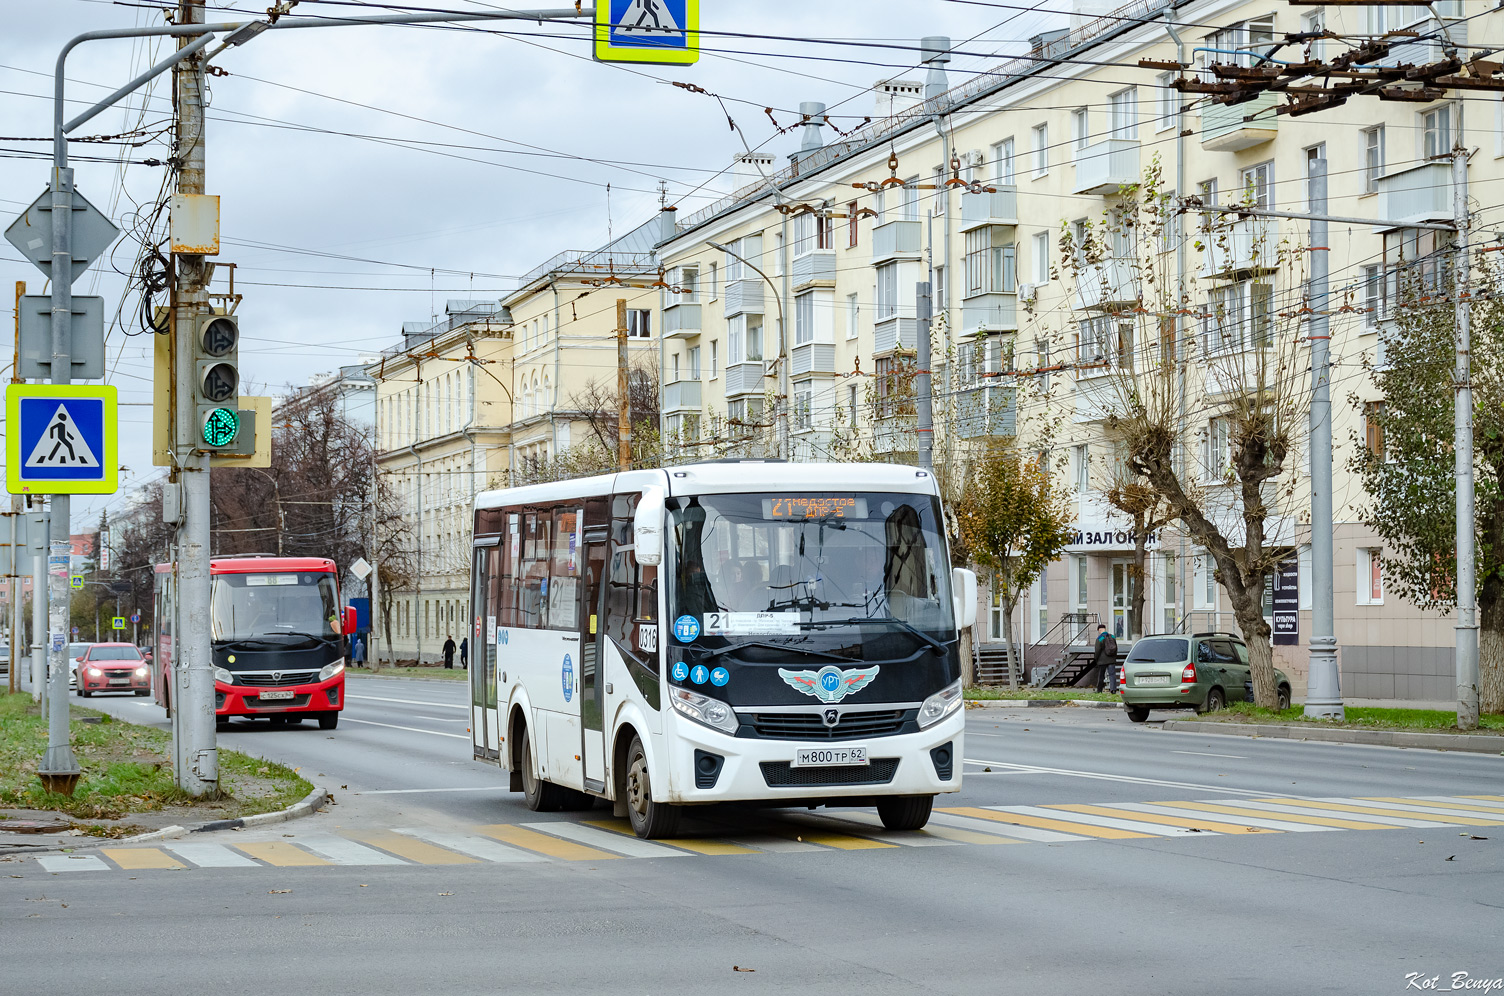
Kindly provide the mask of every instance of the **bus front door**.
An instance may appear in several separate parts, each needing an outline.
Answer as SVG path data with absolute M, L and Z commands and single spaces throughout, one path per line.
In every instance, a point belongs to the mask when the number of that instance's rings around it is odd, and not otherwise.
M 605 788 L 605 684 L 603 675 L 605 635 L 603 598 L 607 543 L 606 532 L 598 534 L 592 532 L 585 537 L 585 609 L 582 613 L 580 697 L 582 736 L 582 760 L 585 786 L 588 791 L 603 792 Z

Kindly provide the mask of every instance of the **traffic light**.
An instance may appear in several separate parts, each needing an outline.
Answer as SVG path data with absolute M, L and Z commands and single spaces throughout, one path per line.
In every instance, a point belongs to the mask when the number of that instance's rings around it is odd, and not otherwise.
M 196 319 L 192 344 L 195 364 L 194 400 L 199 437 L 195 442 L 200 449 L 211 451 L 225 451 L 233 448 L 242 428 L 239 408 L 238 343 L 239 339 L 238 320 L 231 314 L 205 314 Z

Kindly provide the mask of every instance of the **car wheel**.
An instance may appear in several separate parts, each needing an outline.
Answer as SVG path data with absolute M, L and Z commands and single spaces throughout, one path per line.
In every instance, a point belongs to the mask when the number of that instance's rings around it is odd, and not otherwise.
M 331 711 L 318 714 L 318 725 L 321 730 L 333 730 L 337 728 L 339 719 L 339 713 Z
M 150 693 L 150 689 L 136 689 L 134 693 L 137 697 L 147 697 Z
M 520 753 L 524 800 L 529 809 L 536 812 L 550 812 L 558 810 L 563 802 L 563 790 L 536 775 L 530 739 L 524 728 Z
M 880 797 L 876 804 L 877 812 L 885 828 L 891 831 L 916 831 L 922 829 L 927 823 L 931 813 L 934 795 L 916 795 L 914 796 L 900 796 Z
M 1291 708 L 1291 691 L 1288 686 L 1280 685 L 1277 691 L 1276 702 L 1276 708 L 1281 711 Z
M 1225 707 L 1225 694 L 1222 689 L 1218 687 L 1214 687 L 1208 691 L 1204 706 L 1203 711 L 1208 713 L 1220 710 Z
M 1135 723 L 1142 723 L 1146 721 L 1150 712 L 1150 708 L 1143 706 L 1130 706 L 1125 709 L 1129 720 Z
M 86 698 L 90 697 L 90 693 L 81 685 L 79 685 L 76 690 L 77 694 L 80 698 Z
M 673 836 L 678 828 L 682 812 L 681 807 L 654 800 L 645 750 L 639 737 L 634 736 L 627 753 L 627 766 L 623 777 L 628 816 L 634 831 L 640 838 L 654 839 Z

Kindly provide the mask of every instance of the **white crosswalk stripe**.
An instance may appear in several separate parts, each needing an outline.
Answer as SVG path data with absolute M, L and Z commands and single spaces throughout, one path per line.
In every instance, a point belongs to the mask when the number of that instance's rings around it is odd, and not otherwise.
M 68 872 L 111 870 L 100 858 L 89 855 L 63 855 L 61 856 L 41 856 L 37 858 L 38 863 L 47 871 L 57 873 Z
M 689 852 L 598 829 L 564 821 L 523 823 L 523 827 L 577 842 L 585 845 L 631 857 L 688 857 Z
M 999 836 L 1004 836 L 1032 842 L 1055 843 L 1084 840 L 1089 838 L 1083 836 L 1029 827 L 946 813 L 932 813 L 931 821 L 944 825 Z
M 167 849 L 197 866 L 209 868 L 230 868 L 261 867 L 258 863 L 222 844 L 207 842 L 173 842 L 165 845 Z
M 378 850 L 338 836 L 323 834 L 296 837 L 295 843 L 336 864 L 355 866 L 388 865 L 402 865 L 408 863 L 401 859 Z
M 1296 833 L 1338 831 L 1342 828 L 1275 820 L 1277 819 L 1213 812 L 1196 809 L 1184 808 L 1170 804 L 1136 803 L 1113 803 L 1115 808 L 1133 811 L 1186 818 L 1198 818 L 1206 820 Z M 1244 800 L 1219 800 L 1224 804 L 1234 804 L 1241 807 Z
M 1277 815 L 1281 813 L 1286 813 L 1327 818 L 1411 828 L 1433 828 L 1447 824 L 1419 819 L 1386 816 L 1369 813 L 1356 813 L 1344 810 L 1333 810 L 1316 807 L 1307 807 L 1286 803 L 1269 803 L 1250 800 L 1239 801 L 1240 808 L 1255 809 Z M 1383 804 L 1371 804 L 1377 808 Z
M 442 847 L 486 861 L 502 863 L 543 862 L 547 860 L 542 856 L 511 847 L 495 841 L 463 834 L 435 831 L 417 828 L 394 828 L 394 832 L 424 840 Z

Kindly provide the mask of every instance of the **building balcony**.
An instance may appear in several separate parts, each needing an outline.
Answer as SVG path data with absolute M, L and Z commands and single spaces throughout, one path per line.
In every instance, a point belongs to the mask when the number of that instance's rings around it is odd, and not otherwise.
M 1073 192 L 1077 194 L 1116 194 L 1122 187 L 1139 183 L 1141 179 L 1140 162 L 1140 142 L 1129 139 L 1106 139 L 1075 150 L 1075 177 Z
M 754 274 L 748 277 L 726 281 L 724 292 L 724 312 L 726 319 L 745 313 L 764 314 L 764 295 L 766 284 L 761 277 Z
M 674 306 L 665 308 L 663 315 L 663 339 L 697 337 L 701 332 L 701 305 L 681 303 Z
M 912 350 L 916 348 L 916 320 L 912 318 L 900 318 L 895 316 L 877 321 L 874 325 L 874 355 L 883 355 L 899 350 Z
M 729 364 L 725 367 L 725 392 L 728 397 L 738 395 L 764 392 L 765 365 L 760 359 L 741 363 Z
M 889 222 L 875 226 L 873 230 L 873 253 L 872 260 L 874 264 L 898 258 L 917 259 L 921 251 L 922 243 L 921 222 L 902 220 Z
M 702 403 L 702 383 L 697 380 L 682 380 L 666 383 L 663 388 L 664 412 L 687 411 L 700 411 Z
M 792 347 L 791 353 L 791 374 L 795 376 L 806 374 L 835 374 L 835 348 L 834 344 L 818 343 L 806 343 Z
M 1454 211 L 1453 202 L 1452 167 L 1450 162 L 1431 162 L 1380 177 L 1377 182 L 1383 227 L 1396 227 L 1388 223 L 1443 221 L 1452 219 Z
M 810 251 L 793 257 L 791 267 L 791 276 L 794 289 L 799 290 L 814 284 L 826 284 L 833 287 L 835 281 L 836 267 L 834 250 L 826 249 Z
M 1278 267 L 1279 224 L 1271 218 L 1250 218 L 1237 219 L 1230 227 L 1199 233 L 1198 238 L 1202 246 L 1201 276 L 1211 278 L 1229 277 L 1257 270 L 1271 270 Z
M 1268 92 L 1252 100 L 1230 105 L 1211 103 L 1201 111 L 1201 143 L 1204 149 L 1216 151 L 1237 151 L 1253 147 L 1273 140 L 1278 133 L 1278 121 L 1275 109 L 1279 94 Z
M 1138 281 L 1130 261 L 1122 259 L 1110 259 L 1097 263 L 1083 266 L 1078 276 L 1075 298 L 1075 307 L 1079 310 L 1104 309 L 1135 303 L 1139 297 Z
M 873 452 L 880 454 L 909 453 L 917 451 L 917 415 L 882 415 L 873 420 Z
M 1016 186 L 997 186 L 995 192 L 963 193 L 961 197 L 961 221 L 960 230 L 964 232 L 984 226 L 1017 226 L 1017 197 Z
M 1010 293 L 988 293 L 967 298 L 962 301 L 960 330 L 961 335 L 979 335 L 1000 332 L 1016 331 L 1018 327 L 1017 312 L 1017 295 Z
M 1013 436 L 1016 432 L 1017 414 L 1015 389 L 1011 386 L 995 385 L 984 385 L 960 391 L 957 397 L 956 430 L 959 437 L 968 439 L 992 436 Z

